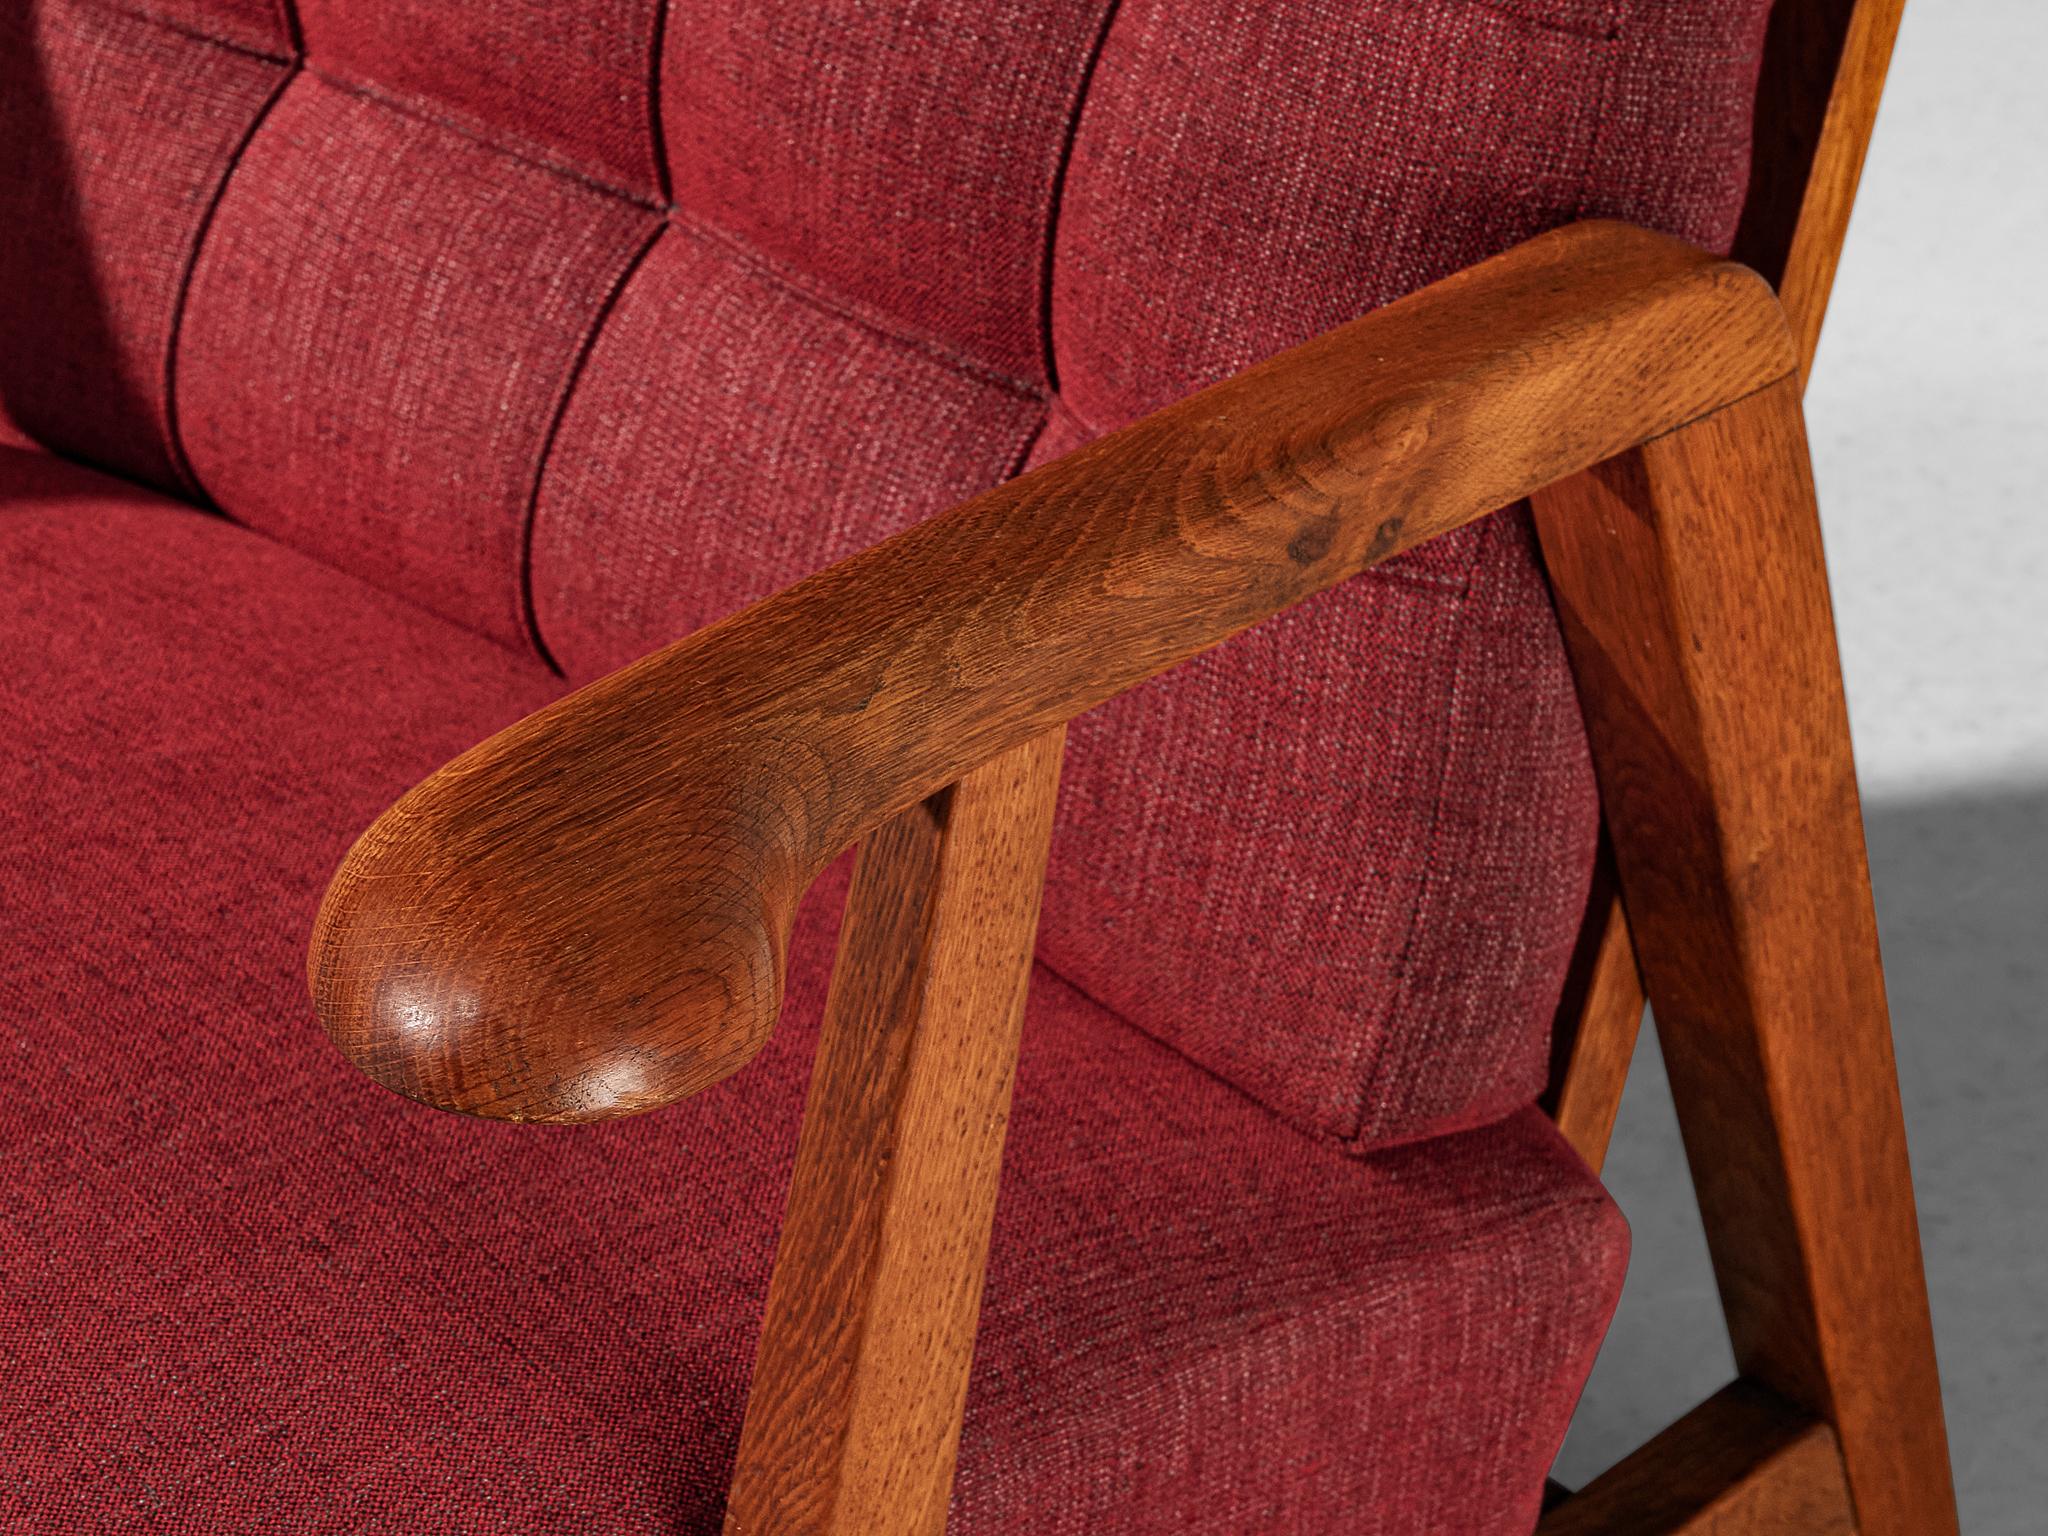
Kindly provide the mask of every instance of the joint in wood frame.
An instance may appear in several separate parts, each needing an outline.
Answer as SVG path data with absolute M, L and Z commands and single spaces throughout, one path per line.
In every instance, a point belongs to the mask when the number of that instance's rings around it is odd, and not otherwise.
M 1064 735 L 1057 729 L 1005 754 L 889 822 L 863 846 L 850 891 L 725 1524 L 729 1536 L 938 1536 L 945 1524 L 1030 967 Z

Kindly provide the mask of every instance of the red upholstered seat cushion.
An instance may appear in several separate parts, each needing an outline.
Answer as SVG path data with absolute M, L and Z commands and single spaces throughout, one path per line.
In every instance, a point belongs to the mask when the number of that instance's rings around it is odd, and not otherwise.
M 312 1022 L 301 981 L 305 924 L 349 836 L 416 776 L 558 689 L 536 665 L 246 530 L 33 452 L 0 450 L 0 737 L 0 1317 L 9 1363 L 0 1392 L 0 1528 L 30 1532 L 711 1532 L 717 1529 L 813 1044 L 844 866 L 805 909 L 784 1025 L 755 1065 L 712 1092 L 645 1119 L 589 1128 L 515 1128 L 436 1114 L 378 1090 L 346 1067 Z M 1357 1159 L 1337 1155 L 1040 970 L 1034 984 L 952 1526 L 958 1532 L 1522 1532 L 1618 1286 L 1626 1237 L 1611 1204 L 1533 1110 L 1479 1131 Z

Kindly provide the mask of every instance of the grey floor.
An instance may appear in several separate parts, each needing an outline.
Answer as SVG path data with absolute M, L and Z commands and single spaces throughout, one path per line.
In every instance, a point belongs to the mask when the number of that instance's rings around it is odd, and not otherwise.
M 2034 1536 L 2048 1528 L 2048 1192 L 2048 1034 L 2042 1024 L 2044 913 L 2048 913 L 2048 787 L 1872 807 L 1867 820 L 1964 1530 L 1976 1536 Z M 1580 1484 L 1730 1378 L 1733 1368 L 1653 1034 L 1647 1034 L 1623 1103 L 1606 1177 L 1634 1230 L 1635 1253 L 1621 1308 L 1559 1463 L 1560 1480 Z
M 2038 0 L 1912 0 L 1808 402 L 1852 711 L 1964 1530 L 1974 1536 L 2033 1536 L 2048 1530 L 2048 741 L 2048 175 L 2048 100 L 2036 77 L 2048 49 L 2048 5 Z M 1580 1484 L 1726 1380 L 1733 1370 L 1659 1058 L 1648 1034 L 1630 1081 L 1606 1172 L 1635 1232 L 1635 1256 L 1621 1308 L 1558 1465 L 1561 1480 Z

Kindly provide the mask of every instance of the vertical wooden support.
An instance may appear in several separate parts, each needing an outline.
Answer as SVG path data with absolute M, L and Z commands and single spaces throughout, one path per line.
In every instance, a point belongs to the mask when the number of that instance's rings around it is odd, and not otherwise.
M 1662 1044 L 1740 1370 L 1835 1427 L 1863 1536 L 1948 1536 L 1956 1516 L 1855 778 L 1796 377 L 1536 496 L 1536 518 L 1580 688 L 1625 898 Z
M 1794 333 L 1802 382 L 1809 376 L 1906 0 L 1779 0 L 1771 9 L 1757 95 L 1749 185 L 1732 255 L 1761 274 L 1777 289 Z M 1596 1171 L 1601 1167 L 1641 1018 L 1641 982 L 1636 978 L 1627 921 L 1617 895 L 1597 877 L 1574 962 L 1556 1018 L 1551 1083 L 1545 1102 L 1567 1137 Z
M 1055 730 L 991 762 L 878 831 L 862 849 L 847 906 L 725 1525 L 728 1536 L 938 1536 L 945 1524 L 1051 826 L 1064 732 Z

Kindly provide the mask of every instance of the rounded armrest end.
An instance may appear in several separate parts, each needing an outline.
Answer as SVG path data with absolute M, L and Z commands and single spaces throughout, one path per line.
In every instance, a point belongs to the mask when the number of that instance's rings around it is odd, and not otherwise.
M 326 1031 L 354 1065 L 387 1088 L 437 1107 L 510 1121 L 582 1122 L 640 1113 L 708 1087 L 744 1066 L 765 1042 L 778 1016 L 792 898 L 754 823 L 746 835 L 702 781 L 643 785 L 638 793 L 593 781 L 593 770 L 535 761 L 550 756 L 529 720 L 439 771 L 394 805 L 354 845 L 329 886 L 314 927 L 307 971 L 313 1000 Z

